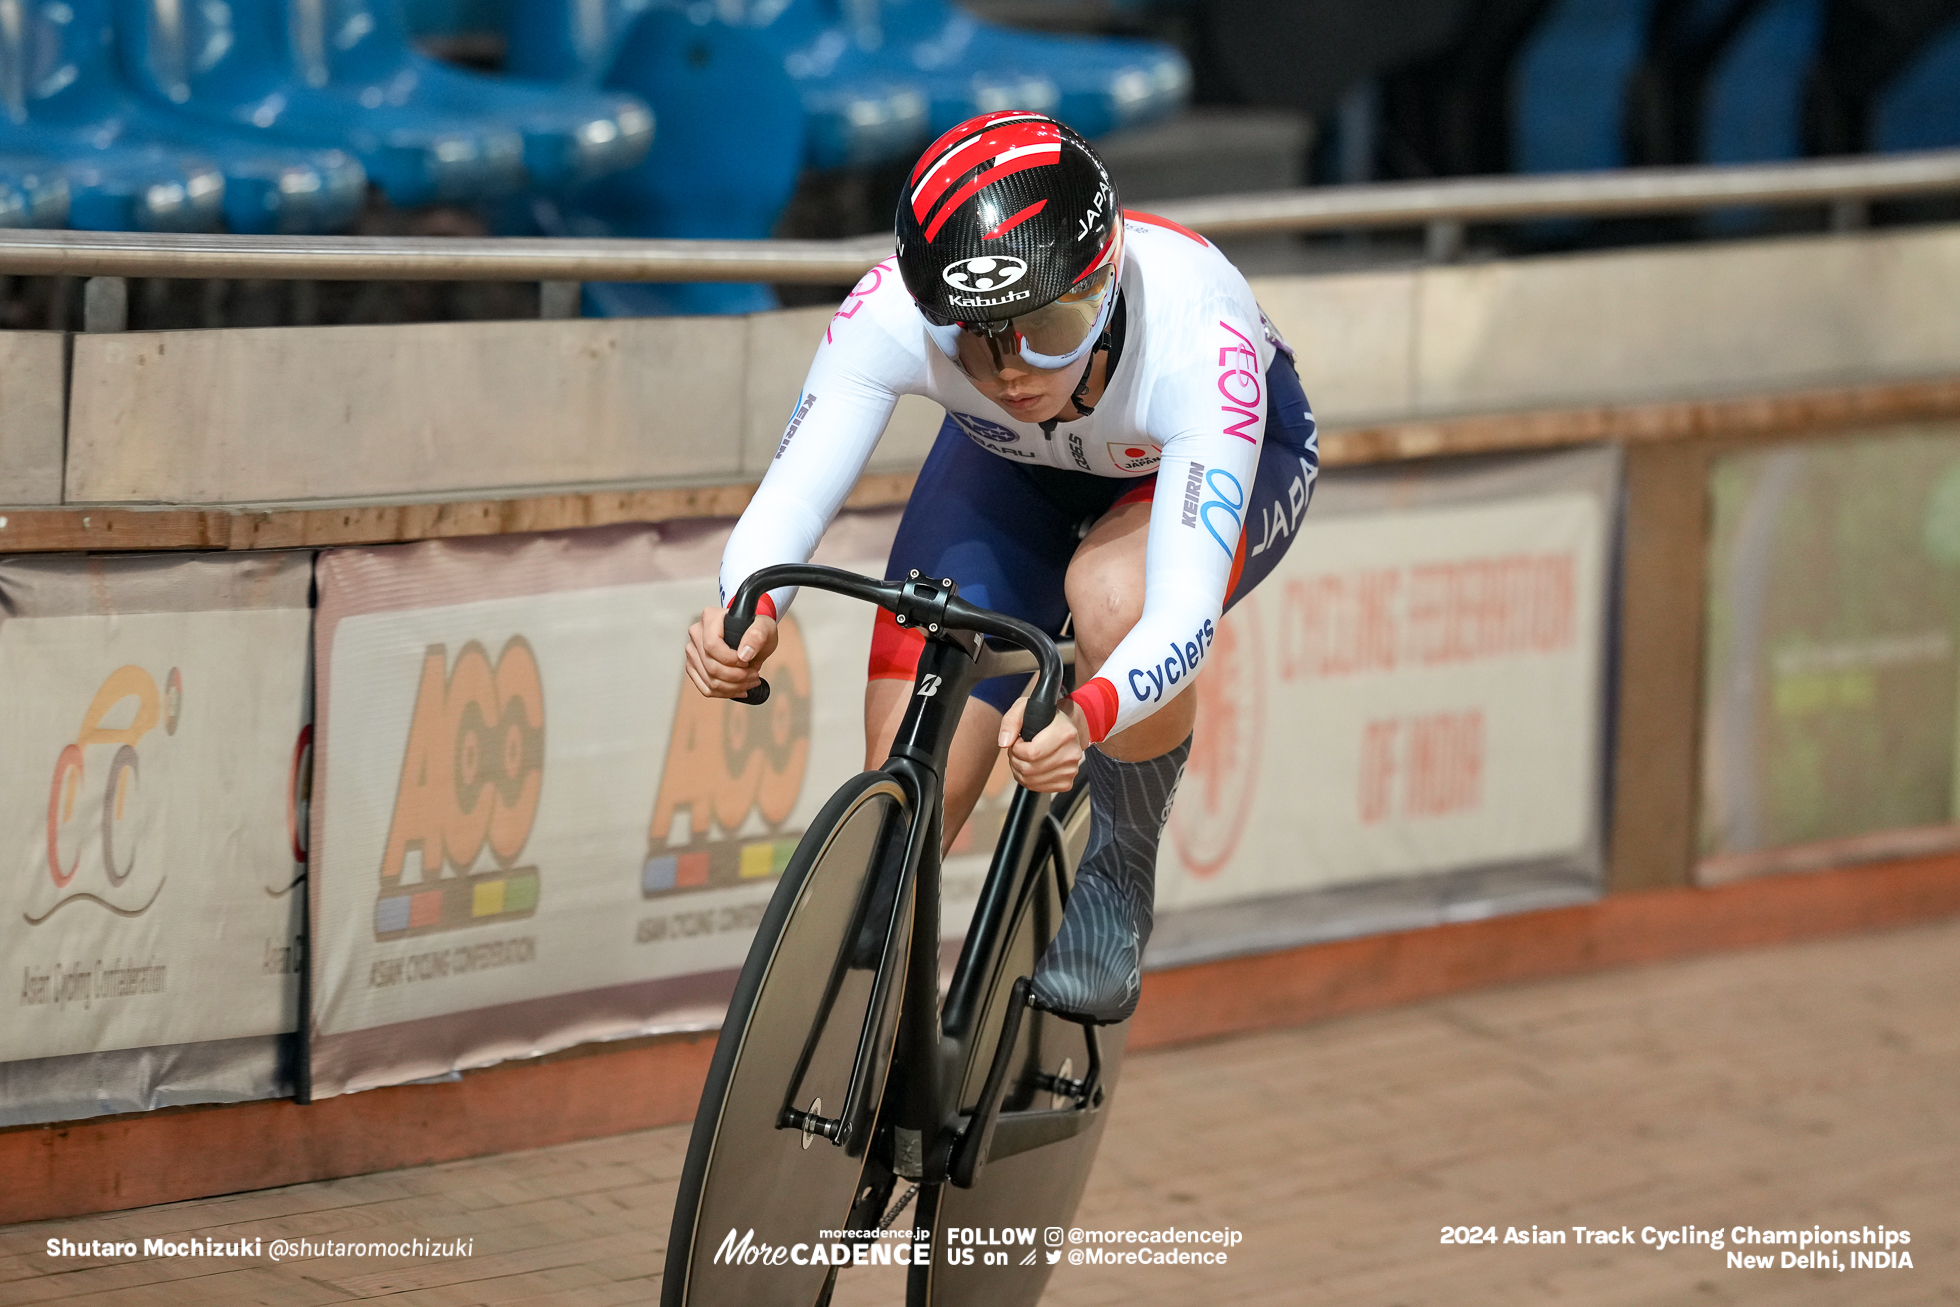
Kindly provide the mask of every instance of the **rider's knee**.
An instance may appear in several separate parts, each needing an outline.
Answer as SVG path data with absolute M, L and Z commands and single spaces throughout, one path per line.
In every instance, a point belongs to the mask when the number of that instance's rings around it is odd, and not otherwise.
M 1065 591 L 1072 617 L 1074 637 L 1087 663 L 1099 666 L 1141 618 L 1143 606 L 1143 587 L 1126 559 L 1079 554 L 1066 573 Z

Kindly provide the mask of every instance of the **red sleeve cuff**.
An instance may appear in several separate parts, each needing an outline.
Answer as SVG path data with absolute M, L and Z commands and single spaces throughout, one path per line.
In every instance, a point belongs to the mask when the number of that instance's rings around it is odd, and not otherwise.
M 757 607 L 757 615 L 778 619 L 779 615 L 772 595 L 765 592 L 759 601 Z M 732 608 L 733 598 L 728 601 L 727 607 Z
M 1119 707 L 1119 698 L 1113 683 L 1102 677 L 1096 677 L 1074 692 L 1069 698 L 1083 711 L 1092 743 L 1100 743 L 1106 738 L 1115 721 Z

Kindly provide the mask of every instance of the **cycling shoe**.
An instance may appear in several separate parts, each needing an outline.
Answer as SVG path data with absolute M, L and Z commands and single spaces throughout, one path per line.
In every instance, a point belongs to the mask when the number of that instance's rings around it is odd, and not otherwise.
M 1092 801 L 1090 837 L 1058 933 L 1036 966 L 1031 992 L 1034 1005 L 1069 1019 L 1096 1024 L 1114 1024 L 1133 1015 L 1141 994 L 1140 965 L 1153 925 L 1155 863 L 1162 827 L 1191 748 L 1189 738 L 1169 753 L 1140 763 L 1119 762 L 1092 748 L 1084 760 Z

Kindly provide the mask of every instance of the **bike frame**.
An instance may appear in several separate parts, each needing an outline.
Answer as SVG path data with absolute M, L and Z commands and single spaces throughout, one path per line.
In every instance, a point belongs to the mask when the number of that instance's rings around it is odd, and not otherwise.
M 744 582 L 730 607 L 723 638 L 733 647 L 747 630 L 763 593 L 790 584 L 863 598 L 893 612 L 901 626 L 915 625 L 927 634 L 909 704 L 881 772 L 901 787 L 909 817 L 896 893 L 844 1104 L 836 1118 L 815 1117 L 795 1109 L 801 1079 L 847 968 L 848 956 L 840 957 L 795 1075 L 786 1087 L 778 1128 L 801 1130 L 861 1155 L 881 1118 L 890 1125 L 890 1173 L 926 1186 L 947 1181 L 971 1187 L 988 1157 L 1004 1157 L 1067 1139 L 1090 1127 L 1101 1107 L 1099 1043 L 1094 1025 L 1083 1024 L 1090 1062 L 1081 1081 L 1040 1076 L 1041 1087 L 1073 1099 L 1074 1107 L 1001 1113 L 999 1109 L 1027 1000 L 1027 977 L 1014 984 L 980 1099 L 971 1113 L 961 1112 L 960 1092 L 983 1038 L 988 999 L 997 991 L 1005 949 L 1043 874 L 1053 874 L 1065 900 L 1064 837 L 1050 810 L 1054 796 L 1018 790 L 1008 814 L 942 1009 L 939 988 L 940 885 L 944 771 L 956 729 L 973 686 L 993 676 L 1033 670 L 1039 674 L 1024 717 L 1023 739 L 1032 739 L 1052 718 L 1061 688 L 1063 657 L 1052 640 L 1032 626 L 958 601 L 955 584 L 912 575 L 907 582 L 875 582 L 847 571 L 807 565 L 766 568 Z M 886 1021 L 902 967 L 904 996 L 894 1025 Z M 1005 654 L 985 646 L 982 635 L 997 636 L 1025 652 Z M 875 1091 L 880 1065 L 891 1067 L 881 1093 Z M 893 1031 L 888 1064 L 881 1033 Z M 766 701 L 766 682 L 747 701 Z

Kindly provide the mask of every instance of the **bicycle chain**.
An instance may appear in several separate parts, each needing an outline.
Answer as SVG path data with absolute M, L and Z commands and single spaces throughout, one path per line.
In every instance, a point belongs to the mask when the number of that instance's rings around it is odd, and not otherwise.
M 907 1190 L 893 1207 L 880 1226 L 881 1231 L 889 1231 L 894 1225 L 917 1193 L 919 1186 L 914 1184 Z

